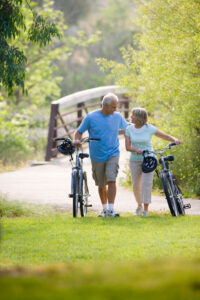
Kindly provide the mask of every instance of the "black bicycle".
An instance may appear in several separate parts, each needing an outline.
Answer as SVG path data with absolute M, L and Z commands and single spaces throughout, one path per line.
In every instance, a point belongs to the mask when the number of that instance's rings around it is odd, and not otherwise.
M 70 155 L 70 161 L 72 166 L 71 183 L 71 192 L 68 196 L 73 199 L 73 216 L 74 218 L 78 216 L 78 207 L 80 207 L 80 211 L 81 217 L 85 217 L 87 213 L 87 208 L 92 206 L 92 205 L 88 203 L 88 197 L 90 196 L 87 181 L 87 175 L 85 171 L 83 169 L 83 159 L 89 157 L 89 153 L 84 153 L 81 151 L 79 146 L 75 146 L 73 142 L 70 138 L 57 138 L 56 141 L 62 141 L 62 142 L 57 148 L 59 152 L 65 155 Z M 81 141 L 81 145 L 87 142 L 99 141 L 101 139 L 93 138 L 85 138 Z M 76 158 L 74 163 L 73 156 L 73 155 L 76 150 Z
M 182 192 L 179 186 L 175 177 L 172 173 L 169 166 L 170 162 L 174 162 L 174 156 L 172 155 L 164 156 L 163 153 L 167 150 L 177 145 L 175 143 L 171 143 L 162 149 L 158 151 L 149 151 L 147 150 L 143 151 L 143 155 L 148 155 L 152 153 L 160 156 L 159 161 L 160 166 L 161 164 L 161 168 L 160 175 L 157 170 L 157 168 L 156 170 L 157 176 L 160 177 L 168 205 L 172 216 L 185 215 L 185 209 L 191 208 L 191 205 L 189 203 L 184 205 L 182 198 Z M 147 161 L 147 163 L 152 164 L 152 168 L 153 168 L 153 164 L 157 161 L 154 157 L 151 161 L 151 158 Z M 155 167 L 156 169 L 157 166 L 157 162 Z

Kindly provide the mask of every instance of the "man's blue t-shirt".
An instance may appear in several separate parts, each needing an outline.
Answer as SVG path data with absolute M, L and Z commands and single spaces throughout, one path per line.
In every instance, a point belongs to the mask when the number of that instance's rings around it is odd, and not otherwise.
M 119 145 L 118 132 L 120 129 L 123 130 L 129 125 L 119 112 L 115 112 L 111 115 L 105 115 L 99 110 L 97 110 L 88 114 L 83 121 L 79 127 L 78 130 L 81 134 L 87 130 L 88 130 L 90 138 L 99 138 L 102 140 L 95 142 L 90 142 L 89 147 L 91 160 L 97 162 L 102 162 L 107 161 L 110 157 L 115 156 L 119 156 Z

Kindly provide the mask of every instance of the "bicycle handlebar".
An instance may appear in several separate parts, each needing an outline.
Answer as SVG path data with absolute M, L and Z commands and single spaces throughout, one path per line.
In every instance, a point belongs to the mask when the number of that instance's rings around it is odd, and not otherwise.
M 144 156 L 146 154 L 154 153 L 155 154 L 161 154 L 167 150 L 167 149 L 171 149 L 173 147 L 178 145 L 175 143 L 171 143 L 169 144 L 162 149 L 158 150 L 159 151 L 154 151 L 144 150 L 142 154 Z
M 99 138 L 89 138 L 89 141 L 101 141 L 101 139 Z
M 69 138 L 56 138 L 55 141 L 67 141 L 71 142 L 73 141 Z
M 98 138 L 91 138 L 88 137 L 84 138 L 81 142 L 81 144 L 83 144 L 87 142 L 94 141 L 99 141 L 102 139 Z M 56 138 L 55 141 L 64 141 L 72 144 L 73 146 L 74 144 L 74 142 L 69 138 Z
M 177 144 L 173 142 L 173 143 L 168 144 L 169 149 L 172 147 L 177 145 Z

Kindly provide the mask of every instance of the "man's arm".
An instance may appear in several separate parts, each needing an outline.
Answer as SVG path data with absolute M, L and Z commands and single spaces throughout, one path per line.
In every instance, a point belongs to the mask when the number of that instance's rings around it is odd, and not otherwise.
M 82 137 L 82 133 L 81 133 L 77 130 L 76 129 L 74 136 L 74 144 L 76 145 L 80 145 L 80 144 Z
M 120 126 L 118 132 L 119 135 L 122 134 L 124 135 L 127 127 L 132 124 L 130 124 L 130 123 L 126 121 L 124 117 L 121 115 L 121 121 Z
M 124 134 L 125 134 L 125 128 L 123 131 L 121 128 L 118 132 L 119 135 Z

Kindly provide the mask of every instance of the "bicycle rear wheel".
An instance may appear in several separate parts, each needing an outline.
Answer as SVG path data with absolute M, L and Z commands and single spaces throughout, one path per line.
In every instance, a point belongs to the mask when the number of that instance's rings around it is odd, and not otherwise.
M 171 184 L 170 180 L 168 176 L 168 174 L 163 173 L 162 175 L 161 173 L 161 178 L 163 187 L 167 201 L 170 211 L 173 217 L 174 216 L 178 216 L 179 213 L 178 210 L 176 201 L 175 196 L 173 193 L 173 188 Z
M 80 212 L 82 217 L 86 216 L 87 212 L 87 208 L 89 193 L 87 182 L 87 177 L 86 172 L 83 173 L 82 182 L 82 187 L 80 203 Z
M 182 193 L 178 185 L 174 176 L 173 175 L 173 180 L 175 191 L 175 197 L 176 201 L 179 214 L 184 215 L 185 215 L 185 211 L 183 202 L 182 197 Z
M 74 173 L 73 171 L 72 178 L 72 190 L 73 206 L 73 216 L 74 218 L 77 217 L 78 213 L 78 174 L 76 170 Z

